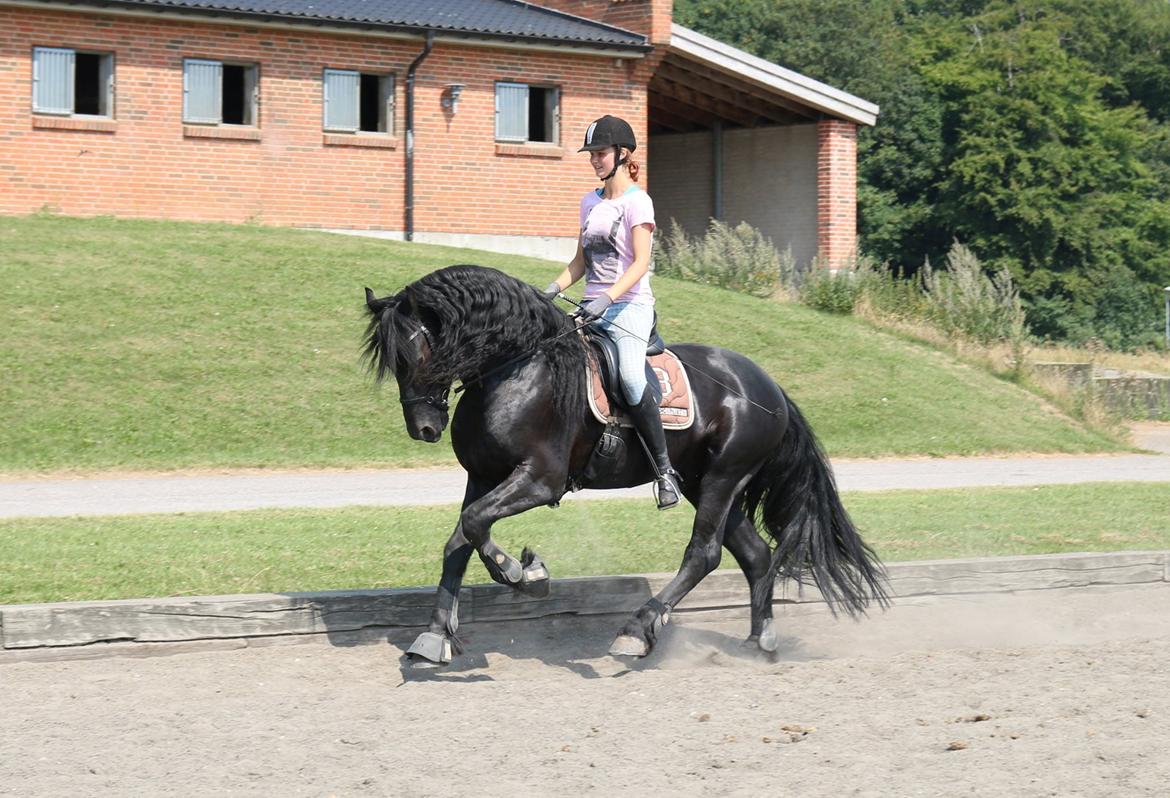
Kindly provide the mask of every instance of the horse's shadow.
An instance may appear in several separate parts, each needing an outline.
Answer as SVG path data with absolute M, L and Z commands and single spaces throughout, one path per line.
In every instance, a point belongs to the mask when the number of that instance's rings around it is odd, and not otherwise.
M 565 671 L 584 679 L 620 678 L 636 672 L 701 667 L 741 667 L 766 666 L 777 662 L 809 659 L 798 637 L 782 637 L 776 652 L 763 653 L 755 644 L 722 630 L 723 623 L 715 626 L 689 617 L 662 630 L 654 650 L 643 658 L 613 657 L 606 652 L 625 619 L 624 615 L 581 616 L 568 614 L 524 621 L 480 622 L 462 629 L 461 641 L 466 649 L 449 664 L 439 667 L 421 667 L 404 654 L 418 630 L 400 630 L 385 635 L 385 642 L 399 653 L 398 661 L 403 683 L 432 681 L 458 683 L 493 681 L 519 672 L 530 673 L 533 661 L 544 667 Z

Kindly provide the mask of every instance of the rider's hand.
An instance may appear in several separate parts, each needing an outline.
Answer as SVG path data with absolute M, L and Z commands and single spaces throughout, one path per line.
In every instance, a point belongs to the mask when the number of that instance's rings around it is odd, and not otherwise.
M 600 319 L 606 310 L 614 302 L 608 295 L 604 293 L 590 300 L 581 307 L 581 316 L 587 323 Z
M 552 300 L 560 293 L 560 288 L 557 282 L 552 282 L 543 292 L 543 296 L 547 299 Z

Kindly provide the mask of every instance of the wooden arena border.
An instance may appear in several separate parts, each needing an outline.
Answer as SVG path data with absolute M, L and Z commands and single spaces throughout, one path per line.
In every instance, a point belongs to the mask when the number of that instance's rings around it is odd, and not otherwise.
M 0 663 L 34 659 L 67 659 L 196 649 L 232 648 L 286 641 L 291 637 L 315 636 L 350 646 L 375 629 L 383 641 L 397 633 L 412 633 L 429 621 L 435 588 L 422 588 L 105 601 L 0 606 Z M 891 563 L 887 566 L 894 597 L 989 593 L 1170 582 L 1170 551 L 1041 555 Z M 554 579 L 548 598 L 532 599 L 495 584 L 466 586 L 460 593 L 460 619 L 465 624 L 538 618 L 563 614 L 596 615 L 630 613 L 668 582 L 672 574 L 637 575 Z M 676 610 L 683 613 L 744 608 L 749 604 L 747 586 L 739 570 L 721 570 L 710 575 Z M 777 604 L 814 604 L 823 601 L 815 589 L 777 588 Z

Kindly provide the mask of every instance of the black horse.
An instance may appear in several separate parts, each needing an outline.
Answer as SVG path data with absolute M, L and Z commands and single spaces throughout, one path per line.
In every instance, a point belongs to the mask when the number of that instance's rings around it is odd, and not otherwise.
M 397 379 L 407 430 L 413 439 L 436 443 L 449 422 L 447 395 L 456 380 L 465 388 L 452 422 L 452 448 L 468 476 L 460 518 L 446 546 L 436 605 L 428 631 L 421 634 L 408 652 L 413 660 L 444 664 L 462 649 L 456 636 L 459 589 L 471 554 L 477 552 L 494 580 L 536 597 L 547 594 L 549 573 L 540 559 L 526 548 L 518 561 L 491 540 L 493 523 L 541 505 L 556 505 L 573 479 L 588 488 L 630 487 L 651 481 L 654 474 L 641 446 L 628 430 L 624 454 L 607 472 L 589 479 L 581 476 L 605 427 L 589 414 L 585 395 L 586 347 L 572 319 L 531 286 L 494 269 L 464 265 L 434 271 L 392 296 L 378 298 L 365 289 L 370 319 L 364 350 L 379 380 L 392 373 Z M 779 645 L 771 619 L 775 578 L 812 579 L 830 605 L 856 616 L 872 602 L 887 604 L 882 567 L 853 525 L 841 503 L 828 463 L 805 419 L 776 383 L 747 357 L 722 348 L 687 344 L 670 346 L 688 366 L 697 408 L 695 422 L 688 430 L 666 432 L 671 460 L 681 475 L 684 495 L 696 510 L 691 538 L 676 577 L 632 616 L 617 636 L 610 654 L 640 656 L 648 654 L 672 609 L 719 563 L 725 546 L 741 566 L 752 592 L 750 641 L 769 652 Z M 757 524 L 775 541 L 771 548 L 757 532 Z

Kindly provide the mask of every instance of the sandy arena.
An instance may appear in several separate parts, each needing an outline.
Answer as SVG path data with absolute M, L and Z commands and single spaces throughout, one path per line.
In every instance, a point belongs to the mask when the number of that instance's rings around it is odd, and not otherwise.
M 901 796 L 1163 796 L 1170 779 L 1170 584 L 905 600 L 888 612 L 858 623 L 833 620 L 822 608 L 796 605 L 780 612 L 785 639 L 772 660 L 739 646 L 747 625 L 746 613 L 676 617 L 653 656 L 631 664 L 603 655 L 622 619 L 565 617 L 467 627 L 468 654 L 446 671 L 403 671 L 398 657 L 412 635 L 361 645 L 283 642 L 231 651 L 204 651 L 146 658 L 114 657 L 72 662 L 14 662 L 0 658 L 0 796 L 74 796 L 695 795 Z

